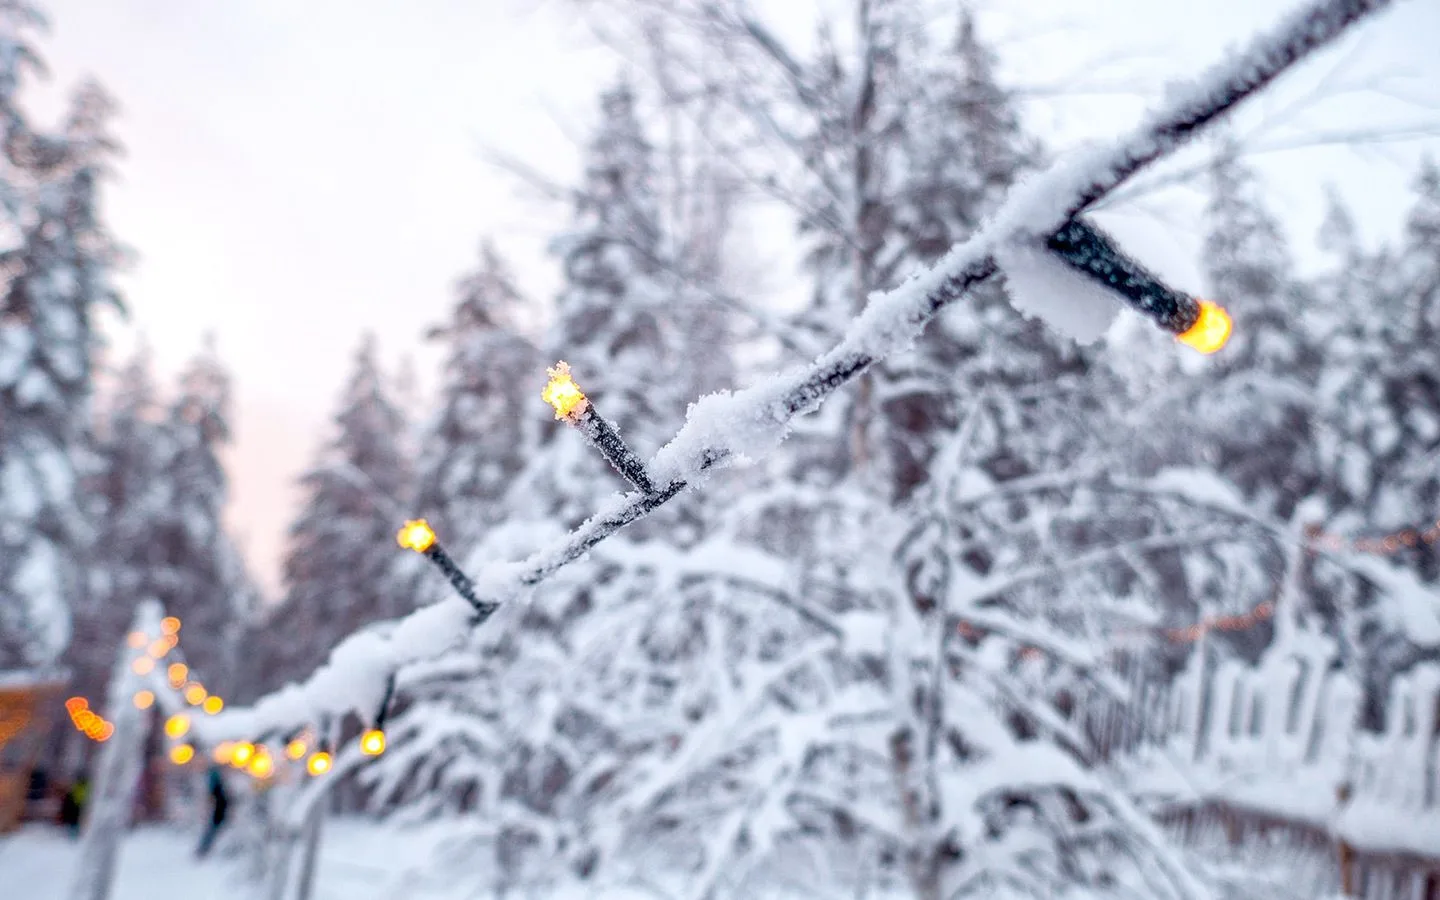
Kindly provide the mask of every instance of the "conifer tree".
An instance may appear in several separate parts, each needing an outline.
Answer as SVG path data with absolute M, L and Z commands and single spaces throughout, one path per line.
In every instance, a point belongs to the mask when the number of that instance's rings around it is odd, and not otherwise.
M 504 495 L 523 468 L 536 443 L 538 388 L 545 370 L 538 352 L 518 328 L 525 303 L 507 263 L 488 239 L 481 244 L 477 267 L 457 282 L 457 302 L 449 321 L 430 330 L 427 337 L 446 346 L 446 357 L 439 410 L 424 432 L 417 475 L 415 509 L 431 519 L 455 547 L 474 547 L 486 529 L 505 518 Z
M 1208 290 L 1232 308 L 1236 331 L 1222 358 L 1214 360 L 1212 377 L 1194 393 L 1192 410 L 1202 438 L 1196 445 L 1213 455 L 1205 460 L 1280 517 L 1287 519 L 1295 504 L 1318 489 L 1317 466 L 1313 455 L 1315 420 L 1307 389 L 1316 375 L 1319 358 L 1311 324 L 1292 315 L 1312 302 L 1294 275 L 1286 237 L 1265 204 L 1256 175 L 1240 160 L 1234 143 L 1225 142 L 1212 162 L 1204 257 Z
M 209 686 L 222 691 L 231 689 L 239 675 L 239 651 L 255 594 L 223 522 L 228 487 L 220 455 L 230 438 L 230 378 L 217 354 L 214 339 L 208 336 L 203 349 L 181 373 L 177 394 L 166 415 L 166 431 L 170 439 L 170 451 L 161 475 L 171 501 L 156 511 L 157 519 L 152 525 L 151 563 L 157 568 L 158 596 L 167 612 L 183 620 L 182 640 L 187 659 Z
M 99 86 L 87 83 L 75 94 L 60 133 L 46 134 L 33 129 L 19 110 L 16 97 L 26 68 L 39 65 L 27 32 L 40 18 L 27 3 L 7 3 L 0 13 L 0 126 L 4 128 L 0 183 L 4 220 L 0 259 L 7 276 L 0 297 L 0 665 L 52 664 L 67 645 L 70 627 L 69 602 L 87 588 L 80 576 L 92 535 L 81 498 L 81 480 L 90 448 L 91 357 L 98 343 L 92 319 L 99 308 L 120 306 L 109 278 L 121 260 L 118 248 L 99 218 L 99 187 L 116 147 L 106 131 L 114 107 Z
M 286 590 L 281 604 L 264 617 L 251 641 L 264 648 L 254 674 L 267 691 L 301 677 L 343 637 L 371 623 L 410 611 L 390 577 L 396 511 L 411 491 L 410 463 L 403 450 L 405 420 L 381 371 L 374 337 L 364 336 L 336 412 L 334 433 L 300 483 L 306 494 L 303 508 L 291 527 L 282 571 Z

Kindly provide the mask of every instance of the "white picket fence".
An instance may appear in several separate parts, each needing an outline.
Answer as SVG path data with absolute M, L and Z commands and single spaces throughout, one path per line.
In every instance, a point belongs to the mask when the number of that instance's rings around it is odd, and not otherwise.
M 1354 858 L 1351 889 L 1356 896 L 1401 900 L 1440 900 L 1440 664 L 1422 664 L 1393 679 L 1381 732 L 1358 728 L 1362 691 L 1350 675 L 1336 665 L 1336 644 L 1323 636 L 1303 633 L 1281 636 L 1255 666 L 1232 659 L 1221 660 L 1200 641 L 1181 675 L 1165 683 L 1131 672 L 1132 702 L 1127 709 L 1098 706 L 1086 712 L 1090 734 L 1100 736 L 1113 776 L 1191 846 L 1221 852 L 1235 862 L 1272 860 L 1283 853 L 1293 877 L 1308 871 L 1317 893 L 1339 889 L 1339 852 Z M 1342 785 L 1350 796 L 1341 803 Z

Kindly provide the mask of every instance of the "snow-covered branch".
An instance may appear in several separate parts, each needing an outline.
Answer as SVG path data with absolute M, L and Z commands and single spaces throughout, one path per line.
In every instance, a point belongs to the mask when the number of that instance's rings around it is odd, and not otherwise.
M 783 441 L 794 418 L 817 409 L 824 400 L 883 358 L 909 349 L 931 318 L 998 271 L 995 253 L 1018 243 L 1034 244 L 1094 204 L 1145 167 L 1168 154 L 1222 115 L 1366 16 L 1389 5 L 1389 0 L 1319 0 L 1290 15 L 1271 33 L 1255 39 L 1244 52 L 1233 54 L 1189 87 L 1172 91 L 1170 101 L 1149 116 L 1129 135 L 1107 147 L 1093 147 L 1020 184 L 986 225 L 929 269 L 888 292 L 875 294 L 838 344 L 809 365 L 784 372 L 745 391 L 708 395 L 691 406 L 686 424 L 646 467 L 655 489 L 619 496 L 566 536 L 523 561 L 492 565 L 475 578 L 479 596 L 489 601 L 476 610 L 460 598 L 450 598 L 409 615 L 388 632 L 370 631 L 347 638 L 303 686 L 292 685 L 263 699 L 251 709 L 225 713 L 205 725 L 206 737 L 245 736 L 354 709 L 371 716 L 390 676 L 403 665 L 453 649 L 494 610 L 492 605 L 515 600 L 622 528 L 650 514 L 719 466 L 765 453 Z M 1063 318 L 1067 309 L 1059 306 L 1041 315 Z

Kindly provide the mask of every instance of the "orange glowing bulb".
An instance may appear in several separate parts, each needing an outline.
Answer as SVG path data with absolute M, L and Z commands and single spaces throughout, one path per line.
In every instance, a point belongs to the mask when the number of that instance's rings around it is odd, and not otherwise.
M 183 663 L 177 662 L 169 665 L 167 672 L 168 679 L 173 687 L 180 687 L 186 680 L 188 676 L 188 666 Z
M 202 704 L 202 708 L 205 713 L 210 715 L 214 715 L 220 712 L 224 706 L 224 700 L 216 695 L 212 695 L 205 698 Z
M 169 755 L 171 760 L 177 765 L 183 765 L 191 761 L 194 756 L 194 748 L 188 744 L 181 744 L 171 748 Z
M 182 737 L 190 730 L 190 720 L 188 716 L 182 713 L 177 713 L 169 718 L 166 722 L 164 728 L 168 737 L 175 739 Z
M 114 732 L 114 724 L 105 721 L 100 727 L 94 739 L 102 743 L 110 738 Z
M 177 617 L 169 616 L 161 620 L 161 630 L 164 635 L 173 635 L 177 634 L 181 626 L 180 620 Z
M 158 638 L 149 645 L 148 652 L 151 656 L 157 659 L 164 657 L 169 651 L 171 647 L 170 643 L 164 638 Z
M 143 690 L 136 693 L 133 698 L 134 705 L 139 709 L 144 710 L 149 708 L 155 703 L 155 696 L 153 692 L 148 690 Z
M 269 777 L 273 772 L 274 765 L 269 753 L 260 749 L 249 762 L 247 769 L 252 776 L 262 779 Z
M 297 738 L 288 743 L 285 749 L 285 755 L 292 760 L 298 760 L 306 754 L 308 748 L 304 740 Z
M 1225 346 L 1232 332 L 1233 324 L 1227 312 L 1221 307 L 1209 301 L 1198 300 L 1200 311 L 1194 324 L 1186 331 L 1177 336 L 1177 339 L 1203 354 L 1213 354 Z
M 401 547 L 423 553 L 435 543 L 436 535 L 426 520 L 421 519 L 407 521 L 397 534 L 397 541 Z
M 318 776 L 330 771 L 332 764 L 332 759 L 331 754 L 321 751 L 311 755 L 307 761 L 306 766 L 307 772 L 313 776 Z
M 386 745 L 386 739 L 383 731 L 376 729 L 372 729 L 365 732 L 361 737 L 359 746 L 362 753 L 367 756 L 377 756 L 384 752 Z
M 546 370 L 549 380 L 542 392 L 542 399 L 554 409 L 556 419 L 573 419 L 583 414 L 587 408 L 588 402 L 585 395 L 573 380 L 569 365 L 563 361 L 559 361 L 555 366 Z
M 135 674 L 142 675 L 149 675 L 154 669 L 155 665 L 153 659 L 148 656 L 136 658 L 132 664 L 132 670 Z
M 73 696 L 65 701 L 65 706 L 68 712 L 73 716 L 79 712 L 88 708 L 88 702 L 84 697 L 78 696 Z
M 225 765 L 231 763 L 234 755 L 236 744 L 231 741 L 223 741 L 215 747 L 212 753 L 212 757 L 217 764 Z
M 197 682 L 191 682 L 184 687 L 184 698 L 191 706 L 197 706 L 203 703 L 207 697 L 207 693 L 203 685 Z

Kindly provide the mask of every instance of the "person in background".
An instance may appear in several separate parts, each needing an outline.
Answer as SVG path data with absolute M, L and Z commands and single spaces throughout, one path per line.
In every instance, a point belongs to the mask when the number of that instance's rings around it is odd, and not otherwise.
M 88 797 L 89 784 L 87 775 L 80 773 L 63 795 L 60 807 L 60 822 L 67 827 L 73 836 L 78 835 L 85 803 Z
M 228 810 L 229 800 L 220 768 L 216 765 L 211 765 L 207 771 L 207 790 L 211 803 L 211 813 L 210 822 L 202 837 L 196 852 L 197 858 L 204 858 L 209 852 L 220 829 L 223 825 Z

